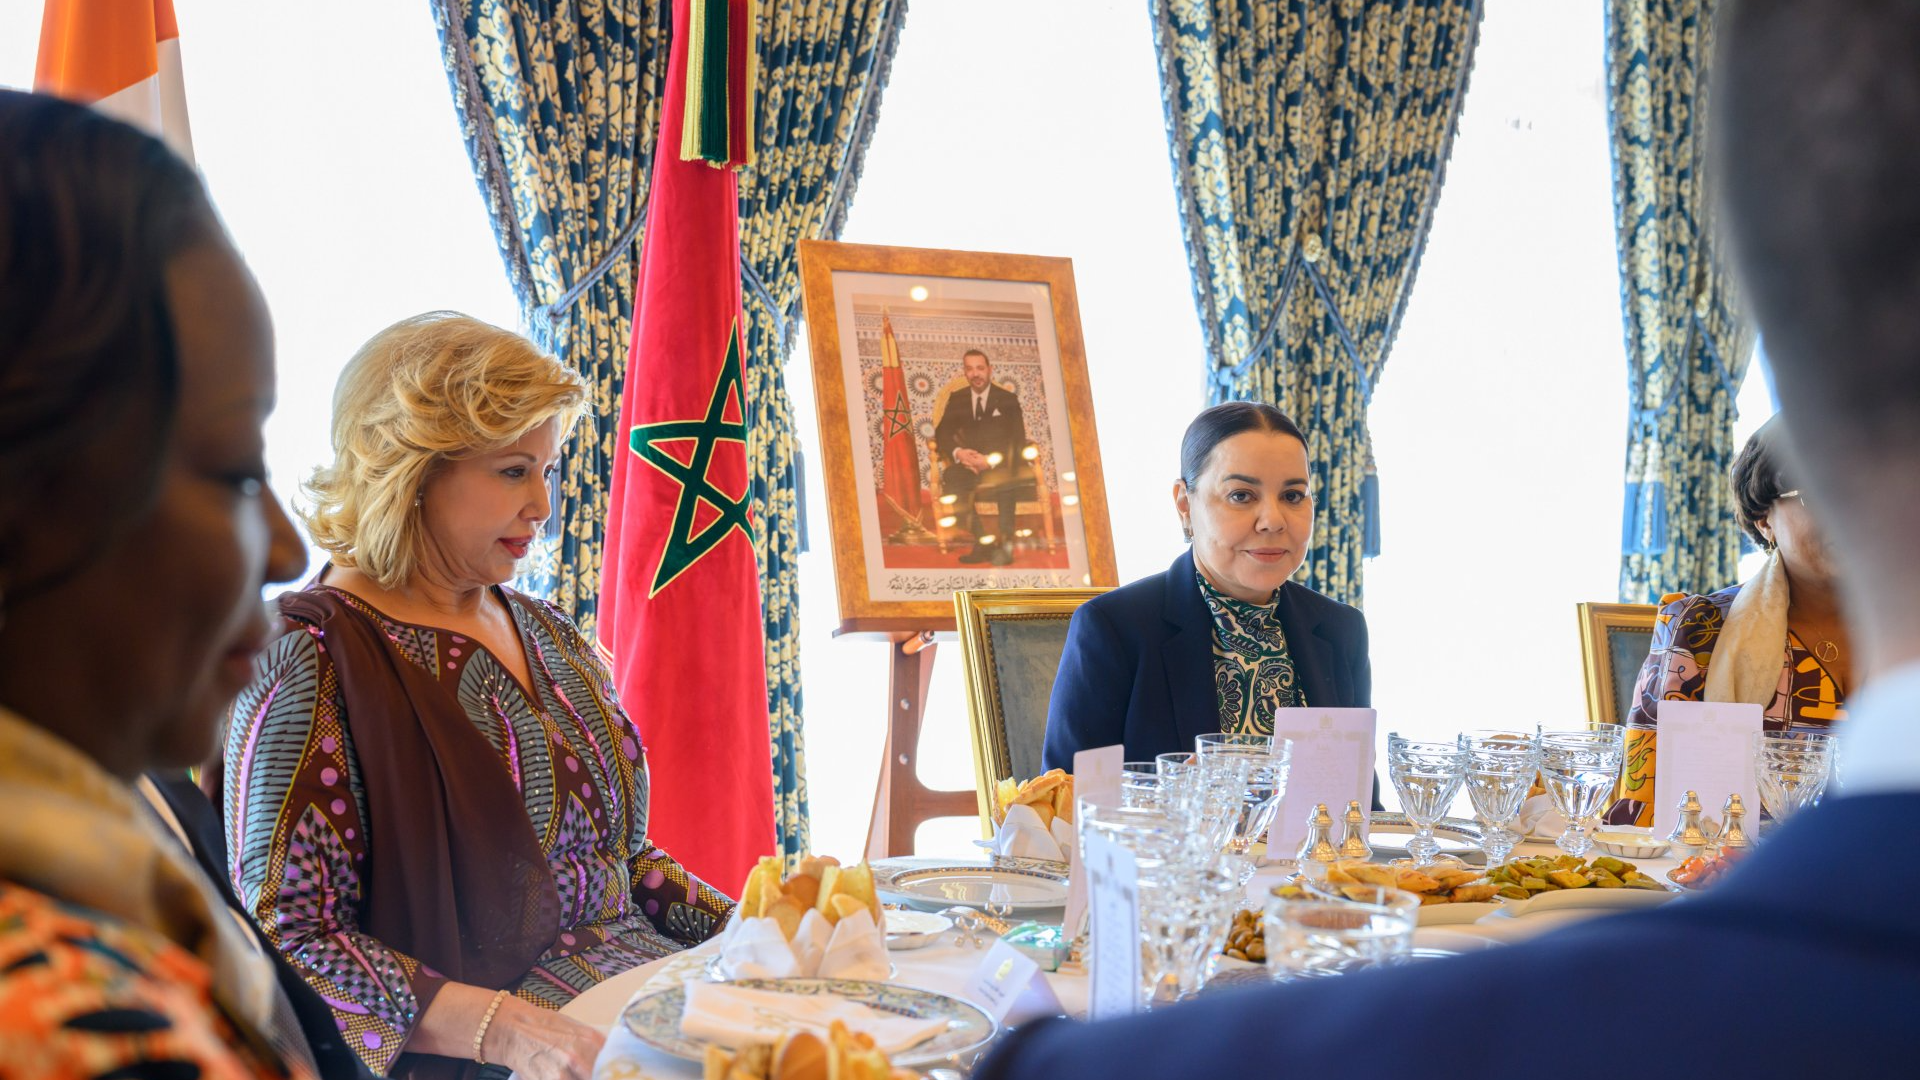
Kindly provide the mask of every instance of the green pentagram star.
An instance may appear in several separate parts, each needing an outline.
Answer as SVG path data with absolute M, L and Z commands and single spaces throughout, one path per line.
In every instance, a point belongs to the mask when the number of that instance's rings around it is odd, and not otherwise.
M 736 529 L 752 543 L 748 493 L 735 500 L 710 483 L 706 475 L 717 442 L 746 442 L 745 397 L 737 321 L 729 336 L 727 351 L 703 419 L 659 422 L 634 426 L 629 446 L 638 457 L 681 485 L 671 527 L 648 596 L 654 596 L 696 563 Z M 689 461 L 683 464 L 657 444 L 690 439 L 696 443 Z M 703 500 L 720 514 L 695 536 L 693 529 L 697 506 Z M 731 422 L 724 417 L 730 398 L 738 403 L 739 419 Z
M 895 436 L 908 433 L 911 429 L 911 418 L 904 393 L 897 393 L 893 402 L 883 412 L 884 438 L 889 439 Z

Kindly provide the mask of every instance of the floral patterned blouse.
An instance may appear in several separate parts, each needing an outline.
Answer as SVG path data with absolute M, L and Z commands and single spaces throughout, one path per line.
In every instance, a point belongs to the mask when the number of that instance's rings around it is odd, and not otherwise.
M 1606 816 L 1611 823 L 1651 825 L 1653 810 L 1647 796 L 1654 791 L 1658 745 L 1652 736 L 1632 729 L 1657 729 L 1658 705 L 1662 700 L 1701 701 L 1716 642 L 1741 586 L 1735 585 L 1709 595 L 1669 594 L 1661 599 L 1648 656 L 1638 676 L 1628 720 L 1627 757 L 1619 800 Z M 1770 703 L 1762 711 L 1765 731 L 1823 730 L 1845 717 L 1844 690 L 1790 629 L 1783 646 L 1780 680 Z
M 1203 575 L 1195 574 L 1213 623 L 1214 674 L 1222 733 L 1272 735 L 1276 710 L 1282 707 L 1298 707 L 1306 705 L 1274 599 L 1263 605 L 1250 604 L 1219 591 Z
M 434 673 L 492 745 L 518 788 L 558 889 L 562 914 L 555 945 L 512 990 L 519 998 L 554 1010 L 611 975 L 703 941 L 723 926 L 733 902 L 693 876 L 647 840 L 646 769 L 638 732 L 618 703 L 610 673 L 597 659 L 584 671 L 568 658 L 596 655 L 567 618 L 549 604 L 503 589 L 529 661 L 534 686 L 526 687 L 482 644 L 444 629 L 393 621 L 350 593 L 319 584 L 375 622 L 406 658 Z M 226 749 L 225 816 L 235 889 L 270 940 L 333 1007 L 337 1021 L 372 1069 L 385 1073 L 445 977 L 361 930 L 361 878 L 369 842 L 366 798 L 336 673 L 317 626 L 282 636 L 257 663 L 256 679 L 234 706 Z M 623 754 L 636 780 L 633 806 L 626 801 L 611 754 Z

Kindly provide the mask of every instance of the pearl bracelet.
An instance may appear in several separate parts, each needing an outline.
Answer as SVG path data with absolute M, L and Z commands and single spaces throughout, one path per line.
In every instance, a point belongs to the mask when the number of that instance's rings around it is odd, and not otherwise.
M 498 1010 L 508 994 L 508 990 L 502 989 L 494 995 L 476 1031 L 473 1041 L 472 1055 L 475 1062 L 481 1065 L 487 1064 L 482 1054 L 482 1044 L 486 1033 Z

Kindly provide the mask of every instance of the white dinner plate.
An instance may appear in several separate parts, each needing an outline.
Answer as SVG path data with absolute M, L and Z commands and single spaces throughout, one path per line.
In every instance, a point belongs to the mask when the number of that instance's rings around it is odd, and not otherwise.
M 1004 887 L 1007 909 L 1014 914 L 1055 910 L 1065 907 L 1068 889 L 1065 879 L 1057 875 L 1022 869 L 961 864 L 897 869 L 883 872 L 876 866 L 875 887 L 881 899 L 924 910 L 936 911 L 955 905 L 985 910 L 997 887 Z
M 1503 909 L 1510 916 L 1519 917 L 1538 912 L 1571 909 L 1622 909 L 1655 906 L 1671 901 L 1681 893 L 1671 885 L 1659 890 L 1590 887 L 1542 891 L 1525 900 L 1504 900 Z
M 990 1042 L 999 1027 L 990 1016 L 971 1003 L 931 991 L 891 984 L 834 979 L 747 979 L 734 983 L 739 987 L 804 996 L 827 996 L 860 1003 L 882 1011 L 908 1017 L 946 1020 L 946 1027 L 929 1039 L 892 1056 L 893 1064 L 904 1067 L 966 1059 Z M 680 1027 L 686 999 L 686 986 L 680 983 L 660 992 L 633 999 L 622 1013 L 621 1020 L 636 1037 L 664 1053 L 693 1062 L 703 1061 L 706 1044 L 684 1034 Z
M 1434 825 L 1433 836 L 1439 846 L 1437 854 L 1451 856 L 1474 865 L 1484 864 L 1484 854 L 1480 847 L 1482 831 L 1470 820 L 1447 817 Z M 1378 856 L 1406 854 L 1406 845 L 1415 835 L 1414 826 L 1401 814 L 1390 812 L 1376 812 L 1371 815 L 1368 830 L 1368 841 Z

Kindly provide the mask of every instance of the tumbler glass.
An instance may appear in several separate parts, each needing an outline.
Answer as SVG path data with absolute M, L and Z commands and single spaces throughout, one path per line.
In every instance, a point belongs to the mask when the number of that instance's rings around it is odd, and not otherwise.
M 1262 919 L 1269 974 L 1277 981 L 1337 975 L 1402 960 L 1409 954 L 1421 900 L 1413 893 L 1387 887 L 1354 885 L 1341 888 L 1345 899 L 1284 898 L 1275 894 L 1267 900 Z

